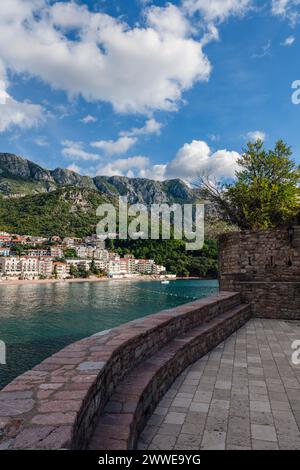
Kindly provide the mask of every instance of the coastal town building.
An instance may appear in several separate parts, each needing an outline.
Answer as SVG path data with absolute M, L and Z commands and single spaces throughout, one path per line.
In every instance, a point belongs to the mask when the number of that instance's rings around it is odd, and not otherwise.
M 49 250 L 50 252 L 50 256 L 53 258 L 63 258 L 64 255 L 63 250 L 61 246 L 51 246 Z
M 38 249 L 31 249 L 27 250 L 26 254 L 31 257 L 36 257 L 41 258 L 51 256 L 49 257 L 56 258 L 62 258 L 63 256 L 63 251 L 61 247 L 51 246 L 50 248 Z
M 82 243 L 82 239 L 78 238 L 70 237 L 65 237 L 62 243 L 68 248 L 74 248 L 78 246 Z
M 136 271 L 142 274 L 152 274 L 154 269 L 154 260 L 138 259 L 139 260 L 135 260 L 136 263 L 135 268 L 136 266 Z
M 104 250 L 105 248 L 105 241 L 100 239 L 99 239 L 97 235 L 91 235 L 93 236 L 89 236 L 84 239 L 85 244 L 101 250 Z
M 53 264 L 53 272 L 54 276 L 58 279 L 64 279 L 69 276 L 69 271 L 66 264 L 67 263 L 55 261 Z
M 44 278 L 51 278 L 53 274 L 53 270 L 54 268 L 52 259 L 48 257 L 49 258 L 44 258 L 39 260 L 38 267 L 38 275 Z
M 31 245 L 34 246 L 41 245 L 47 242 L 48 240 L 48 239 L 44 237 L 32 236 L 27 236 L 26 238 L 26 242 Z
M 27 255 L 30 257 L 39 257 L 37 258 L 49 256 L 49 250 L 47 249 L 31 249 L 27 251 Z
M 58 236 L 47 239 L 43 237 L 32 237 L 27 235 L 9 234 L 5 232 L 0 232 L 0 279 L 7 279 L 63 279 L 74 276 L 73 267 L 82 272 L 105 272 L 108 277 L 120 277 L 144 275 L 160 275 L 166 273 L 166 267 L 155 264 L 155 260 L 137 259 L 131 254 L 125 254 L 123 258 L 116 253 L 106 250 L 104 242 L 95 236 L 86 237 L 84 240 L 72 237 L 67 237 L 62 240 Z M 76 253 L 76 257 L 65 258 L 65 251 L 71 249 Z

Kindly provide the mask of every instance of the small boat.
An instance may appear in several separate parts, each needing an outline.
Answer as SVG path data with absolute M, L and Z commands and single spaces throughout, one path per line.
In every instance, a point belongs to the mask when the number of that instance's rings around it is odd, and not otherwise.
M 162 280 L 161 283 L 162 285 L 166 285 L 170 284 L 170 281 L 168 280 Z

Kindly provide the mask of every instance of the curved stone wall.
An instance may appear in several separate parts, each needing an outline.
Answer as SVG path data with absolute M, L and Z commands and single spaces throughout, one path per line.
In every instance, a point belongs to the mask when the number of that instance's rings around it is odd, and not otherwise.
M 127 373 L 179 335 L 187 332 L 237 306 L 240 302 L 239 294 L 220 292 L 219 294 L 133 321 L 111 330 L 102 332 L 68 346 L 47 359 L 29 371 L 18 377 L 0 392 L 0 448 L 23 449 L 29 448 L 54 449 L 68 448 L 79 449 L 87 448 L 99 417 L 117 385 Z

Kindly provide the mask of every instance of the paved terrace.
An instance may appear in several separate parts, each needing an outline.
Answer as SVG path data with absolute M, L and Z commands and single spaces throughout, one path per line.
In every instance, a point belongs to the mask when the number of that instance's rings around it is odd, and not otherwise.
M 300 340 L 300 322 L 252 319 L 242 329 L 230 336 L 227 340 L 182 373 L 160 402 L 140 437 L 138 448 L 143 449 L 181 450 L 208 449 L 300 449 L 300 365 L 296 366 L 291 363 L 291 344 L 296 339 Z

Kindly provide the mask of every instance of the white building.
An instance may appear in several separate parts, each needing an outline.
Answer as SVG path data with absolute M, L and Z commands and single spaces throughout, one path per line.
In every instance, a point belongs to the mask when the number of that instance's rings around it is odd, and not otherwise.
M 67 237 L 63 239 L 63 243 L 66 247 L 70 248 L 74 248 L 82 243 L 82 240 L 78 238 L 71 237 Z
M 39 277 L 39 260 L 38 258 L 30 257 L 25 256 L 20 258 L 20 274 L 22 279 L 34 279 Z
M 21 258 L 17 257 L 4 257 L 0 258 L 0 271 L 2 275 L 2 276 L 9 277 L 13 277 L 17 278 L 20 276 L 21 272 Z
M 68 276 L 69 272 L 66 263 L 60 262 L 54 262 L 53 265 L 53 273 L 57 279 L 64 279 Z
M 99 249 L 96 248 L 93 254 L 93 257 L 96 261 L 96 259 L 101 260 L 108 262 L 109 260 L 109 252 L 107 250 Z
M 136 265 L 135 267 L 137 271 L 138 272 L 142 274 L 151 274 L 153 273 L 154 263 L 155 265 L 154 260 L 138 259 L 139 260 L 135 260 Z
M 54 258 L 63 258 L 64 255 L 63 250 L 60 246 L 51 246 L 49 252 L 50 256 Z
M 52 259 L 48 257 L 49 258 L 46 258 L 40 259 L 38 265 L 39 275 L 45 278 L 51 278 L 53 273 L 54 267 Z
M 47 249 L 31 249 L 27 251 L 27 256 L 30 257 L 45 257 L 49 256 L 49 250 Z
M 0 255 L 1 257 L 4 256 L 6 257 L 10 255 L 10 249 L 5 247 L 6 248 L 0 248 Z
M 157 275 L 162 274 L 164 274 L 166 271 L 166 267 L 162 265 L 158 265 L 154 264 L 153 269 L 153 273 Z
M 86 258 L 87 256 L 87 247 L 82 245 L 79 246 L 75 248 L 76 254 L 78 257 L 79 258 Z
M 53 273 L 53 260 L 49 257 L 45 257 L 41 259 L 36 257 L 22 256 L 23 257 L 9 256 L 11 257 L 0 258 L 0 272 L 2 276 L 6 278 L 37 279 L 40 277 L 51 278 Z
M 109 276 L 120 275 L 121 273 L 120 259 L 111 259 L 108 263 L 108 274 Z
M 103 250 L 105 249 L 105 241 L 102 240 L 95 234 L 85 238 L 85 242 L 86 244 L 98 249 Z
M 29 236 L 26 238 L 26 242 L 29 244 L 34 245 L 32 246 L 40 245 L 44 244 L 47 240 L 48 239 L 44 237 L 34 236 Z

